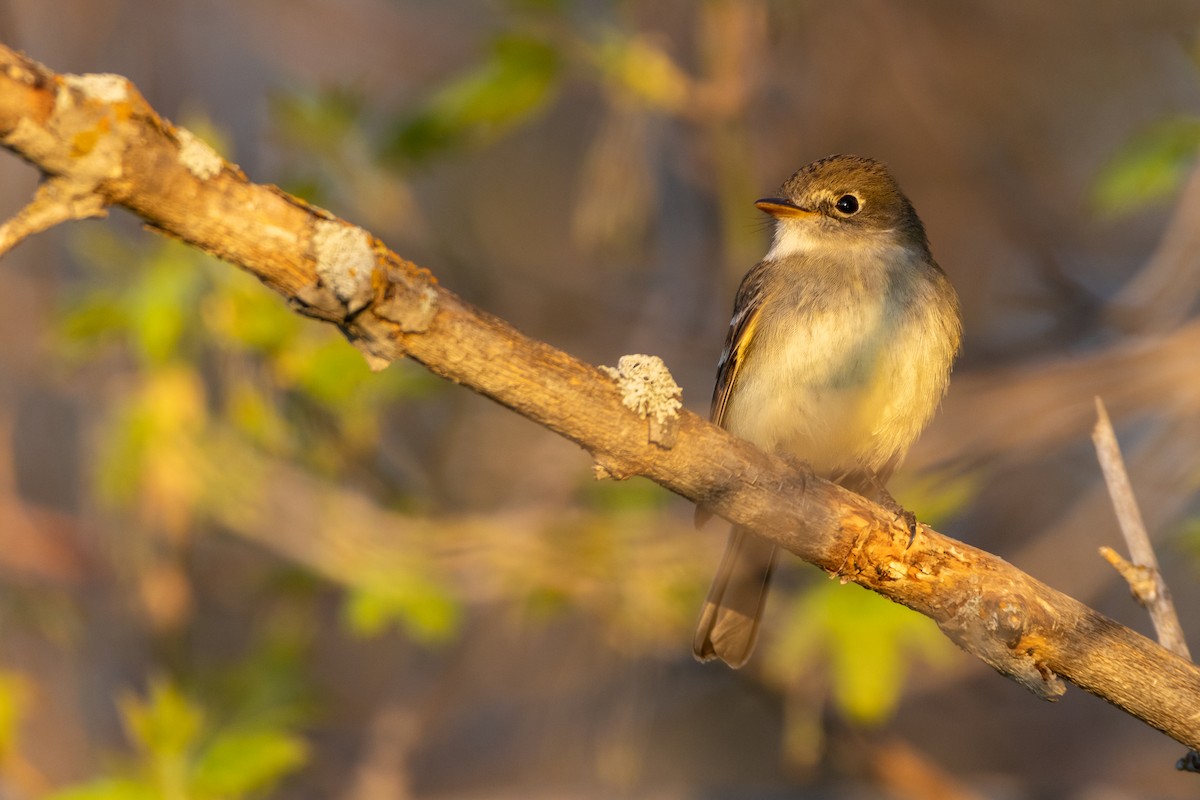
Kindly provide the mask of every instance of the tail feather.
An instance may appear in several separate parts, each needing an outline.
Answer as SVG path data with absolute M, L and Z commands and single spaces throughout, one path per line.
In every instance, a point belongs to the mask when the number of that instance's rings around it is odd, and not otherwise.
M 756 641 L 770 577 L 774 567 L 776 546 L 744 528 L 735 526 L 731 532 L 723 557 L 703 608 L 693 644 L 694 655 L 701 661 L 719 658 L 734 668 L 742 667 L 752 653 Z

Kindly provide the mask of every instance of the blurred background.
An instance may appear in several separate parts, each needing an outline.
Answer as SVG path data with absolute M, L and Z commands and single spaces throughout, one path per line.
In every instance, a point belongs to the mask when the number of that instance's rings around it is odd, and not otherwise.
M 955 649 L 926 620 L 800 564 L 786 564 L 768 606 L 765 635 L 751 664 L 739 672 L 691 660 L 691 630 L 726 534 L 719 519 L 695 532 L 690 504 L 647 482 L 596 483 L 582 451 L 485 400 L 402 362 L 375 376 L 335 331 L 297 316 L 248 275 L 140 228 L 128 214 L 64 227 L 26 242 L 0 264 L 6 294 L 0 332 L 0 798 L 766 798 L 1194 798 L 1198 777 L 1174 772 L 1181 746 L 1078 689 L 1047 705 Z M 1140 501 L 1194 648 L 1200 645 L 1200 527 L 1194 493 L 1200 481 L 1200 179 L 1192 170 L 1200 140 L 1199 6 L 1183 0 L 1055 2 L 683 0 L 254 0 L 6 0 L 0 3 L 0 39 L 61 72 L 115 72 L 129 77 L 163 115 L 198 132 L 259 182 L 276 183 L 370 230 L 468 300 L 594 364 L 645 351 L 665 358 L 692 409 L 705 412 L 737 280 L 765 251 L 769 232 L 753 205 L 805 162 L 839 151 L 887 161 L 925 220 L 934 251 L 963 299 L 966 345 L 942 411 L 892 483 L 897 496 L 938 529 L 998 554 L 1049 584 L 1150 635 L 1148 619 L 1095 550 L 1120 541 L 1089 440 L 1095 394 L 1108 401 Z M 15 157 L 0 157 L 0 210 L 8 216 L 29 199 L 38 175 Z

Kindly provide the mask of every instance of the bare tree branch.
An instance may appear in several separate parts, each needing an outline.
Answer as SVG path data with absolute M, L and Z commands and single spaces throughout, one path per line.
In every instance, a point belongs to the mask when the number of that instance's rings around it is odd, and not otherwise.
M 0 225 L 0 258 L 28 236 L 41 232 L 64 222 L 106 215 L 105 203 L 93 186 L 59 176 L 44 181 L 38 189 L 33 200 L 16 215 Z
M 1190 660 L 1191 656 L 1168 588 L 1163 580 L 1154 549 L 1151 543 L 1127 474 L 1116 437 L 1102 399 L 1096 397 L 1097 422 L 1093 432 L 1093 439 L 1099 460 L 1120 526 L 1132 559 L 1131 564 L 1109 548 L 1102 548 L 1101 552 L 1128 582 L 1138 602 L 1149 610 L 1160 644 L 1175 654 Z
M 159 117 L 127 80 L 114 76 L 61 76 L 14 52 L 0 46 L 0 142 L 54 178 L 87 170 L 104 205 L 124 205 L 153 227 L 251 271 L 305 314 L 336 324 L 377 368 L 406 354 L 442 377 L 464 384 L 579 444 L 612 476 L 644 475 L 730 520 L 745 525 L 844 580 L 853 580 L 934 619 L 955 642 L 1043 698 L 1054 699 L 1064 691 L 1063 678 L 1110 701 L 1190 747 L 1200 746 L 1200 671 L 1193 664 L 1032 578 L 997 557 L 922 527 L 910 547 L 908 527 L 886 510 L 734 437 L 687 410 L 671 412 L 676 390 L 668 382 L 623 364 L 618 379 L 526 335 L 442 288 L 430 274 L 393 253 L 365 231 L 271 187 L 254 184 L 191 135 Z
M 1190 660 L 1190 652 L 1169 590 L 1163 577 L 1136 499 L 1113 428 L 1102 398 L 1097 396 L 1095 400 L 1097 419 L 1092 438 L 1118 521 L 1133 561 L 1127 560 L 1107 545 L 1100 548 L 1100 553 L 1128 583 L 1135 599 L 1148 610 L 1160 644 L 1175 654 Z M 1200 773 L 1200 754 L 1193 748 L 1177 761 L 1177 769 Z

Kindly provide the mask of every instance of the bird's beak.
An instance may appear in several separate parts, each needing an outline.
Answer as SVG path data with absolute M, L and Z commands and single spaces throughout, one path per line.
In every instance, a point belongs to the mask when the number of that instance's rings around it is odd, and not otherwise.
M 789 200 L 782 198 L 764 198 L 756 201 L 755 205 L 760 210 L 778 219 L 801 218 L 815 216 L 817 212 L 799 207 Z

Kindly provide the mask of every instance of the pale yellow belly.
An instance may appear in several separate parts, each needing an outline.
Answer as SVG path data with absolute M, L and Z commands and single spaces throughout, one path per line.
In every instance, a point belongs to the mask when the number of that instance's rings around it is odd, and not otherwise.
M 725 415 L 725 426 L 732 432 L 770 450 L 782 450 L 808 462 L 819 474 L 830 476 L 854 469 L 878 470 L 888 463 L 898 461 L 928 422 L 939 403 L 946 384 L 953 348 L 935 327 L 935 321 L 881 304 L 859 304 L 854 310 L 807 319 L 807 325 L 779 325 L 760 331 L 758 346 L 747 355 Z

